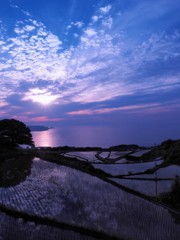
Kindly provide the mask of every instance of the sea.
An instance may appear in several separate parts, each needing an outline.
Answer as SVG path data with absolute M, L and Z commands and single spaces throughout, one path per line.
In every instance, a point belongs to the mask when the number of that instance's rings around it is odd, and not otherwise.
M 157 139 L 157 136 L 152 135 L 152 131 L 148 133 L 144 131 L 140 132 L 134 132 L 115 127 L 103 126 L 67 126 L 63 127 L 58 127 L 50 129 L 46 131 L 32 131 L 33 138 L 36 147 L 52 147 L 63 146 L 86 147 L 107 147 L 114 146 L 122 144 L 137 144 L 141 146 L 152 146 L 161 143 L 163 139 Z
M 75 127 L 71 127 L 53 128 L 46 131 L 32 131 L 33 138 L 36 147 L 44 146 L 44 147 L 48 146 L 52 147 L 63 146 L 86 147 L 107 147 L 111 146 L 120 142 L 119 137 L 111 128 L 86 126 L 77 126 Z

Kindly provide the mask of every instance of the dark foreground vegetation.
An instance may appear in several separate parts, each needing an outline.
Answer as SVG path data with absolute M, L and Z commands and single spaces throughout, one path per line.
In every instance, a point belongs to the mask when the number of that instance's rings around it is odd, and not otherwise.
M 175 178 L 170 192 L 168 192 L 164 193 L 159 196 L 159 199 L 161 202 L 173 207 L 180 210 L 180 180 L 179 176 L 176 176 Z
M 13 149 L 17 147 L 21 144 L 27 144 L 31 146 L 34 146 L 34 141 L 33 143 L 32 135 L 30 130 L 24 123 L 14 119 L 3 119 L 5 120 L 0 120 L 0 148 L 3 149 L 3 148 L 8 149 Z

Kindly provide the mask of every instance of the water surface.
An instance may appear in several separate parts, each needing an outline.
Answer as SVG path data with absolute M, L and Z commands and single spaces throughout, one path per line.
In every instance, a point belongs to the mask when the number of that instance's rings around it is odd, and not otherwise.
M 143 240 L 147 239 L 151 240 L 155 239 L 164 240 L 176 240 L 180 233 L 180 228 L 175 222 L 168 210 L 162 207 L 126 192 L 107 183 L 98 178 L 68 167 L 58 165 L 38 159 L 34 159 L 30 174 L 25 181 L 13 187 L 4 188 L 0 186 L 0 204 L 5 205 L 9 208 L 35 215 L 55 219 L 58 221 L 73 225 L 82 226 L 89 229 L 101 231 L 110 234 L 127 239 Z M 4 233 L 0 231 L 0 237 Z M 13 224 L 9 226 L 13 229 Z M 78 237 L 74 239 L 80 239 Z
M 37 147 L 40 146 L 49 146 L 53 147 L 60 146 L 66 146 L 85 147 L 89 146 L 91 147 L 96 146 L 103 147 L 107 147 L 111 146 L 115 144 L 119 144 L 122 140 L 119 135 L 115 132 L 113 128 L 102 127 L 80 126 L 82 127 L 76 126 L 78 127 L 66 127 L 50 129 L 47 131 L 32 132 L 33 134 L 33 138 Z
M 66 146 L 85 147 L 89 146 L 92 147 L 96 146 L 101 147 L 108 147 L 121 144 L 131 144 L 133 143 L 144 146 L 149 146 L 154 145 L 155 139 L 144 138 L 133 136 L 121 128 L 116 127 L 100 126 L 76 126 L 72 127 L 72 126 L 68 127 L 62 127 L 51 129 L 47 131 L 37 132 L 33 132 L 33 138 L 35 142 L 36 146 L 49 146 L 53 147 L 60 146 Z

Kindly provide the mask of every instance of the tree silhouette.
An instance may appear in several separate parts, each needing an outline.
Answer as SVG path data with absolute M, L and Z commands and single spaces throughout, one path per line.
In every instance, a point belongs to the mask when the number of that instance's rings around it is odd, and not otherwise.
M 0 146 L 7 147 L 16 147 L 20 144 L 25 144 L 29 145 L 34 146 L 34 141 L 33 143 L 32 135 L 30 130 L 23 122 L 13 119 L 3 119 L 5 120 L 0 120 Z

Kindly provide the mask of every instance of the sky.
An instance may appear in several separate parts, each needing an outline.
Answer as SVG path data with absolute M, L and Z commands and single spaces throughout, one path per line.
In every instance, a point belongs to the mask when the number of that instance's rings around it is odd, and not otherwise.
M 138 140 L 147 131 L 146 139 L 150 134 L 157 138 L 180 138 L 180 19 L 179 15 L 180 9 L 180 0 L 86 0 L 0 0 L 0 119 L 9 118 L 14 118 L 32 125 L 65 126 L 112 126 L 126 130 L 129 135 L 134 134 Z

